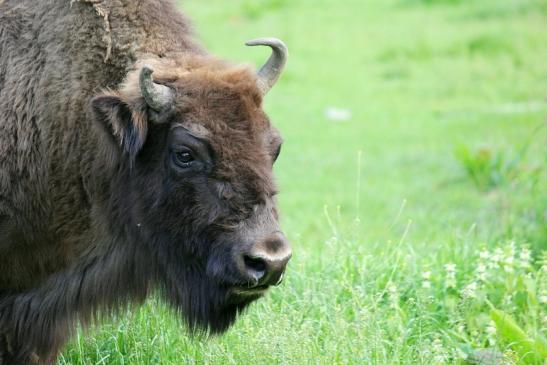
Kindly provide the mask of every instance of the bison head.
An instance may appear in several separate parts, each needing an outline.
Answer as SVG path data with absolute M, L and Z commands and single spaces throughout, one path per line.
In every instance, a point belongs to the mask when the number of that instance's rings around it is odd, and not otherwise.
M 280 283 L 287 263 L 291 256 L 291 249 L 279 227 L 272 167 L 279 153 L 282 139 L 261 108 L 262 98 L 276 81 L 285 63 L 287 51 L 282 42 L 274 39 L 259 39 L 247 45 L 268 45 L 274 50 L 270 59 L 257 73 L 207 56 L 180 54 L 164 58 L 149 58 L 139 61 L 119 90 L 102 93 L 93 99 L 92 107 L 100 138 L 108 141 L 109 159 L 113 161 L 108 180 L 102 180 L 104 201 L 97 209 L 109 217 L 110 234 L 140 247 L 148 253 L 150 262 L 134 269 L 148 272 L 152 280 L 162 288 L 168 300 L 180 310 L 191 328 L 206 328 L 216 332 L 225 330 L 247 304 L 261 296 L 268 287 Z

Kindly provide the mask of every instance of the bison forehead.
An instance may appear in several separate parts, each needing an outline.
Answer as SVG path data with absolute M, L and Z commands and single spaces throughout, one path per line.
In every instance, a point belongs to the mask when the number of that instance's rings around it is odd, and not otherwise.
M 207 74 L 199 73 L 188 77 L 175 83 L 177 94 L 177 110 L 188 119 L 192 119 L 196 123 L 202 124 L 211 130 L 221 133 L 229 132 L 239 134 L 243 132 L 260 134 L 269 128 L 269 121 L 261 109 L 262 100 L 254 76 L 246 69 L 233 75 L 229 74 L 228 76 L 239 76 L 235 79 L 219 77 L 213 78 Z
M 167 59 L 145 59 L 137 64 L 135 70 L 129 75 L 123 87 L 124 93 L 139 97 L 138 75 L 143 65 L 148 64 L 154 68 L 154 82 L 170 86 L 176 94 L 174 124 L 181 124 L 195 135 L 208 141 L 215 153 L 217 158 L 214 174 L 218 181 L 226 181 L 232 186 L 235 194 L 252 194 L 260 197 L 273 195 L 276 189 L 272 174 L 272 161 L 271 144 L 278 134 L 271 126 L 268 118 L 262 110 L 262 95 L 257 86 L 256 73 L 248 67 L 235 66 L 224 61 L 207 57 L 183 54 Z
M 193 134 L 198 137 L 208 141 L 219 159 L 223 160 L 242 161 L 246 164 L 271 166 L 270 146 L 275 139 L 276 132 L 271 126 L 267 117 L 260 108 L 247 102 L 244 96 L 239 99 L 224 99 L 216 100 L 208 99 L 196 100 L 195 106 L 189 110 L 180 110 L 174 120 L 183 126 Z
M 262 201 L 275 194 L 277 188 L 276 187 L 272 171 L 272 159 L 267 149 L 263 144 L 263 139 L 253 140 L 242 139 L 237 141 L 232 139 L 223 144 L 217 137 L 212 143 L 214 149 L 217 154 L 217 161 L 214 171 L 215 178 L 220 181 L 227 181 L 236 195 L 252 195 L 252 198 L 246 197 L 254 201 Z
M 264 147 L 262 141 L 271 133 L 269 120 L 262 110 L 262 96 L 258 88 L 255 72 L 247 67 L 234 66 L 221 61 L 192 57 L 188 59 L 179 60 L 180 64 L 171 62 L 164 65 L 154 72 L 155 81 L 168 85 L 175 90 L 176 97 L 175 106 L 178 116 L 176 120 L 188 125 L 200 135 L 219 141 L 221 145 L 232 144 L 249 147 L 253 146 Z
M 211 145 L 217 157 L 213 173 L 216 180 L 227 182 L 235 196 L 246 196 L 246 200 L 257 202 L 263 201 L 276 194 L 277 189 L 272 170 L 273 159 L 269 147 L 272 131 L 268 130 L 260 134 L 242 133 L 232 130 L 215 133 L 211 132 Z

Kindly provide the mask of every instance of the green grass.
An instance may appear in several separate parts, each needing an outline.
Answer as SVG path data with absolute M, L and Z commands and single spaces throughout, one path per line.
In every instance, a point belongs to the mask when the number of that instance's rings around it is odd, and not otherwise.
M 266 34 L 285 39 L 292 53 L 286 74 L 267 98 L 266 109 L 286 140 L 275 170 L 281 187 L 280 201 L 284 228 L 293 244 L 294 254 L 285 283 L 249 309 L 228 333 L 220 337 L 189 337 L 175 315 L 154 299 L 144 307 L 128 311 L 92 330 L 79 335 L 64 353 L 60 364 L 417 364 L 464 363 L 485 354 L 477 349 L 490 348 L 494 357 L 504 355 L 506 362 L 543 363 L 539 353 L 526 353 L 524 344 L 540 343 L 547 332 L 547 151 L 546 100 L 547 70 L 547 0 L 485 0 L 481 1 L 417 0 L 263 0 L 185 0 L 180 6 L 192 17 L 201 38 L 214 53 L 233 60 L 259 64 L 267 57 L 267 50 L 244 48 L 243 41 Z M 330 121 L 325 112 L 330 107 L 351 110 L 351 120 Z M 496 320 L 494 307 L 507 313 L 522 331 L 513 330 Z

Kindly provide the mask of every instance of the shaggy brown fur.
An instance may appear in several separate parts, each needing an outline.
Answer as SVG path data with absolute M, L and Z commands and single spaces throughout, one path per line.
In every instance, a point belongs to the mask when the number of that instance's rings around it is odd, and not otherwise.
M 207 328 L 215 332 L 225 330 L 256 295 L 237 296 L 230 291 L 232 286 L 246 284 L 232 264 L 234 253 L 278 229 L 274 183 L 271 170 L 282 140 L 261 109 L 262 100 L 253 71 L 215 59 L 193 40 L 188 23 L 169 0 L 0 0 L 0 364 L 52 364 L 68 338 L 77 320 L 88 323 L 99 310 L 114 309 L 127 302 L 141 302 L 156 288 L 180 311 L 191 328 Z M 155 82 L 170 86 L 176 93 L 176 105 L 168 115 L 153 115 L 140 94 L 138 76 L 144 63 L 153 66 Z M 175 168 L 172 158 L 182 142 L 194 146 L 201 157 L 194 170 Z

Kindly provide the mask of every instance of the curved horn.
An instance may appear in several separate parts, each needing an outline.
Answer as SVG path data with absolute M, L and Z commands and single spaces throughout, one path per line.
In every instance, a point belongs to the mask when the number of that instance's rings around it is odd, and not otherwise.
M 172 106 L 173 100 L 173 93 L 171 88 L 153 82 L 152 77 L 153 70 L 149 65 L 144 65 L 141 70 L 139 81 L 141 94 L 149 106 L 156 111 L 160 112 L 169 110 Z
M 246 46 L 253 46 L 262 45 L 272 47 L 272 54 L 268 60 L 260 69 L 257 74 L 259 86 L 259 88 L 264 96 L 271 89 L 278 79 L 282 72 L 288 57 L 288 50 L 285 44 L 281 40 L 274 38 L 260 38 L 246 42 Z

